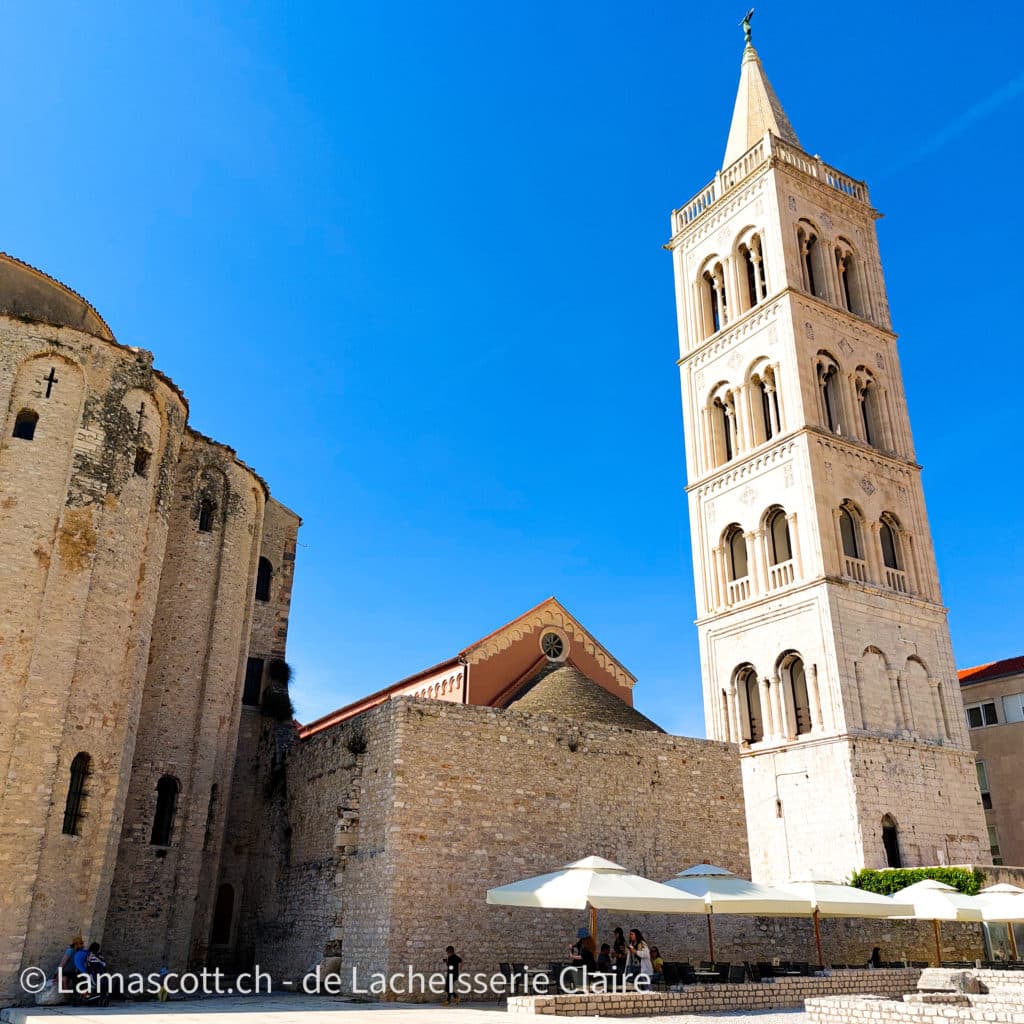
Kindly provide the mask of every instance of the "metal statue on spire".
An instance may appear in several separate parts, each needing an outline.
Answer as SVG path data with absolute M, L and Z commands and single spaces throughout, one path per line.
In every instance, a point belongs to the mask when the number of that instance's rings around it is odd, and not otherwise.
M 756 9 L 750 8 L 742 20 L 740 24 L 744 31 L 745 41 L 745 46 L 752 46 L 751 31 L 751 20 Z

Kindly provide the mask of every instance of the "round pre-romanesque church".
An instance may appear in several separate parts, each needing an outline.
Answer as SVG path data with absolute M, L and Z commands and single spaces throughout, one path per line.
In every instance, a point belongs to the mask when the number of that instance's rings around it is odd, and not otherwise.
M 4 684 L 0 692 L 0 982 L 9 998 L 20 967 L 48 963 L 55 948 L 76 933 L 102 938 L 112 957 L 140 956 L 150 963 L 186 962 L 207 944 L 246 678 L 250 703 L 260 702 L 251 664 L 283 655 L 298 518 L 271 498 L 266 483 L 229 448 L 189 429 L 187 400 L 173 383 L 153 368 L 151 353 L 119 344 L 97 311 L 71 290 L 19 260 L 0 255 L 0 579 L 0 662 Z M 263 600 L 253 599 L 259 576 L 265 583 Z

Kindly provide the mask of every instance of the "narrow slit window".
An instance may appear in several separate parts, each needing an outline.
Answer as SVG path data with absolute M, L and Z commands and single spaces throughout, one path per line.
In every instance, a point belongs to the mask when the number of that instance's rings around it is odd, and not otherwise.
M 266 557 L 260 557 L 258 564 L 255 594 L 256 600 L 263 602 L 269 602 L 271 594 L 271 584 L 273 572 L 273 568 L 271 563 Z
M 38 421 L 38 414 L 31 410 L 23 409 L 17 414 L 14 425 L 12 435 L 15 438 L 30 441 L 34 439 L 36 428 Z
M 81 751 L 72 761 L 62 829 L 63 833 L 69 835 L 79 835 L 84 814 L 86 794 L 86 784 L 90 773 L 91 761 L 90 755 Z
M 179 789 L 179 782 L 175 777 L 167 775 L 160 778 L 157 787 L 157 801 L 150 843 L 157 846 L 170 846 L 176 814 Z
M 215 506 L 211 500 L 204 499 L 200 506 L 198 529 L 201 532 L 212 532 L 213 528 Z

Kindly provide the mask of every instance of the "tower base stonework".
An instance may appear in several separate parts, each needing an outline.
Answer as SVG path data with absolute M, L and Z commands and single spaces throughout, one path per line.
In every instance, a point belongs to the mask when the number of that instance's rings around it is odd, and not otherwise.
M 859 735 L 804 741 L 798 745 L 742 754 L 741 759 L 748 835 L 750 839 L 752 879 L 768 884 L 819 878 L 845 882 L 858 869 L 890 867 L 882 823 L 892 821 L 901 867 L 986 863 L 978 860 L 980 836 L 962 831 L 964 822 L 972 822 L 977 813 L 973 753 L 905 740 Z

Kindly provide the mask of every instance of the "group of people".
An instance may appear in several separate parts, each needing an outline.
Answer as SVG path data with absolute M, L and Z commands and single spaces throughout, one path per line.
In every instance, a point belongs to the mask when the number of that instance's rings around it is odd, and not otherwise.
M 576 942 L 570 947 L 571 964 L 585 973 L 595 972 L 614 976 L 619 984 L 626 984 L 636 979 L 638 984 L 648 986 L 660 977 L 663 967 L 663 961 L 657 947 L 649 945 L 640 929 L 630 929 L 627 937 L 621 927 L 615 927 L 612 942 L 602 943 L 598 952 L 594 938 L 586 928 L 579 929 Z
M 101 952 L 101 943 L 93 942 L 87 948 L 81 935 L 76 935 L 65 950 L 51 980 L 59 995 L 74 994 L 86 999 L 95 998 L 101 994 L 100 977 L 106 972 L 107 964 Z

